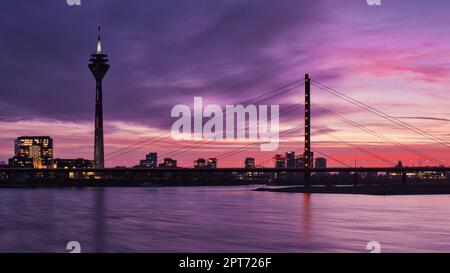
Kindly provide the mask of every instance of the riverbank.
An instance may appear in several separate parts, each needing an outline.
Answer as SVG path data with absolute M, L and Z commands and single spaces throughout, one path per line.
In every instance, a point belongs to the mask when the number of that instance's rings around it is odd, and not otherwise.
M 266 192 L 302 193 L 332 194 L 350 194 L 373 195 L 445 195 L 450 194 L 450 185 L 375 185 L 371 185 L 369 186 L 317 186 L 305 187 L 301 186 L 277 188 L 264 187 L 255 189 L 255 191 Z
M 230 182 L 217 182 L 213 183 L 209 182 L 183 182 L 161 183 L 145 183 L 138 181 L 117 182 L 105 181 L 98 181 L 92 182 L 66 182 L 36 183 L 0 183 L 0 189 L 29 188 L 33 189 L 34 188 L 143 188 L 176 187 L 231 187 L 255 185 L 256 186 L 261 186 L 261 184 L 242 183 Z

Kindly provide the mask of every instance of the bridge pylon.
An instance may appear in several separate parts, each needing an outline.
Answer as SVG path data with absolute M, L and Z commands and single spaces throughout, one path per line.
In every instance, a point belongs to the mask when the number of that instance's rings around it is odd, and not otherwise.
M 308 74 L 305 74 L 305 101 L 304 108 L 305 114 L 304 112 L 305 134 L 305 138 L 303 160 L 303 169 L 308 170 L 313 167 L 313 154 L 311 148 L 311 81 Z M 305 187 L 310 187 L 311 174 L 309 171 L 305 171 L 304 174 L 304 181 Z

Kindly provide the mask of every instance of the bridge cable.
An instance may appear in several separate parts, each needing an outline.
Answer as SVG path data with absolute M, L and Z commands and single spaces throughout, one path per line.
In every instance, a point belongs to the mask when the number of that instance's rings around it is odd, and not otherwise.
M 313 103 L 311 105 L 321 111 L 329 114 L 334 116 L 348 124 L 352 126 L 360 129 L 369 133 L 370 134 L 389 142 L 390 143 L 394 145 L 402 148 L 424 159 L 436 162 L 441 165 L 441 162 L 417 150 L 413 148 L 409 147 L 381 134 L 362 125 L 356 122 L 352 121 L 345 117 L 325 108 Z
M 162 155 L 162 157 L 169 156 L 169 155 L 173 157 L 173 156 L 181 154 L 192 150 L 198 148 L 202 147 L 208 144 L 210 144 L 210 142 L 206 142 L 202 141 L 205 143 L 198 144 L 196 145 L 192 145 L 183 149 L 180 149 L 176 151 L 170 152 L 167 153 Z M 293 105 L 285 109 L 280 113 L 280 117 L 285 115 L 297 109 L 295 108 L 303 104 L 295 104 L 297 105 Z M 253 142 L 254 144 L 258 144 L 261 142 L 257 141 L 259 142 Z
M 282 91 L 268 98 L 266 98 L 260 101 L 261 102 L 282 94 L 287 92 L 297 87 L 304 85 L 304 79 L 300 79 L 292 82 L 281 87 L 273 89 L 263 94 L 257 96 L 240 104 L 247 104 L 268 95 L 279 91 L 282 90 Z M 129 150 L 131 151 L 121 153 L 118 155 L 111 157 L 110 157 L 105 160 L 110 160 L 127 154 L 136 151 L 148 145 L 141 145 L 147 142 L 167 134 L 169 134 L 169 132 L 167 132 L 154 137 L 152 137 L 147 139 L 117 150 L 112 152 L 106 155 L 110 156 L 134 147 L 140 145 L 139 147 L 135 149 Z M 166 137 L 157 141 L 148 144 L 153 144 L 164 140 L 169 138 L 170 136 L 170 135 Z M 285 88 L 291 88 L 288 90 L 284 90 L 282 89 L 287 89 Z
M 348 102 L 377 116 L 387 120 L 400 126 L 424 137 L 430 140 L 432 140 L 445 146 L 450 149 L 450 143 L 443 139 L 433 135 L 415 126 L 403 121 L 400 119 L 390 115 L 378 109 L 366 104 L 332 88 L 313 80 L 312 81 L 314 85 L 322 90 L 342 99 Z

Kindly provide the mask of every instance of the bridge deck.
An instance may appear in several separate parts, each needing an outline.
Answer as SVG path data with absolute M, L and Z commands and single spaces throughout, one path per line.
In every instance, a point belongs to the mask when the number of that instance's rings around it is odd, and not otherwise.
M 0 169 L 0 173 L 61 173 L 74 172 L 78 173 L 82 172 L 105 173 L 139 173 L 143 172 L 164 173 L 245 173 L 249 172 L 270 173 L 303 173 L 307 172 L 314 173 L 352 173 L 356 172 L 360 173 L 367 172 L 386 172 L 393 173 L 416 172 L 450 172 L 450 167 L 402 167 L 404 168 L 392 167 L 388 168 L 384 167 L 362 167 L 360 168 L 314 168 L 310 169 L 296 168 L 234 168 L 156 168 L 152 169 L 140 168 L 116 168 L 94 169 L 41 169 L 19 168 L 4 168 Z

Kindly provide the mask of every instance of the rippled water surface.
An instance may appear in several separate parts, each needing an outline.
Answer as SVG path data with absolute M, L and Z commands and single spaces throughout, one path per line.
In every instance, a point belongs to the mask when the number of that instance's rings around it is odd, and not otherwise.
M 392 196 L 388 197 L 353 195 L 310 195 L 282 193 L 254 192 L 252 187 L 211 187 L 68 189 L 0 189 L 0 252 L 68 252 L 65 245 L 70 241 L 79 241 L 83 252 L 349 252 L 367 252 L 366 246 L 369 241 L 379 241 L 383 252 L 428 252 L 433 251 L 450 252 L 450 196 Z

